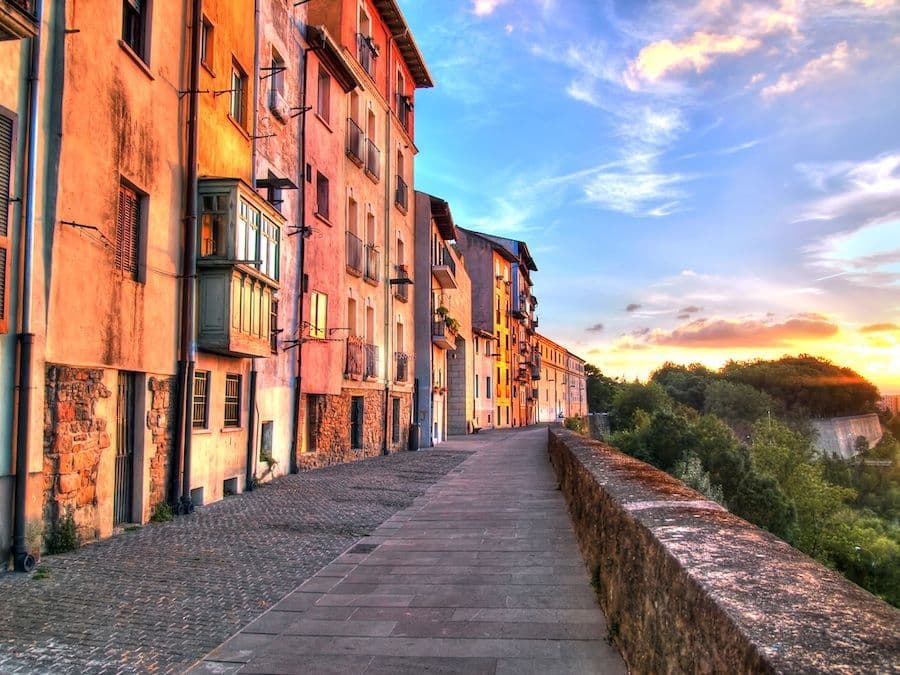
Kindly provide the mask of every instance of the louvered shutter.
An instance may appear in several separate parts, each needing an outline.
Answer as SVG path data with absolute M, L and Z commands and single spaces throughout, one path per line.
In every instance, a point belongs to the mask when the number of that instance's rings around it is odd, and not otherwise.
M 138 254 L 140 214 L 140 203 L 138 195 L 132 190 L 120 184 L 115 237 L 115 268 L 136 278 Z
M 11 260 L 9 232 L 12 166 L 13 162 L 13 152 L 15 141 L 15 118 L 0 109 L 0 333 L 8 333 L 9 319 L 10 265 Z

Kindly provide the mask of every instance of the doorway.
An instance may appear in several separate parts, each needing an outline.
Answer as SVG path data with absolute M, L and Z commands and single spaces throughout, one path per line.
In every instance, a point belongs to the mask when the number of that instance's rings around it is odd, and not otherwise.
M 131 522 L 134 492 L 134 430 L 135 408 L 135 373 L 118 372 L 118 395 L 116 409 L 116 440 L 117 438 L 115 466 L 114 515 L 114 526 Z

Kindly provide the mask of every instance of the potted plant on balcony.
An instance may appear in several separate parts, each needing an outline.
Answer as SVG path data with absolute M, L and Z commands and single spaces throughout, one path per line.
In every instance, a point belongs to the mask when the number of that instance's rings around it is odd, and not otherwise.
M 442 305 L 435 309 L 435 314 L 442 319 L 445 319 L 449 314 L 449 309 Z
M 458 320 L 449 316 L 444 317 L 444 322 L 446 326 L 450 331 L 454 333 L 458 333 L 460 325 Z

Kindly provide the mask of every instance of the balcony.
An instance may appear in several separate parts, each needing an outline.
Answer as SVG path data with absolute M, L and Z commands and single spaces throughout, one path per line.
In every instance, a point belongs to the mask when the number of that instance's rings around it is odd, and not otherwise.
M 347 141 L 346 154 L 357 166 L 362 166 L 366 160 L 366 141 L 364 133 L 362 129 L 352 118 L 348 118 L 347 123 Z
M 411 97 L 397 93 L 397 112 L 398 118 L 401 124 L 407 132 L 410 132 L 410 124 L 412 120 L 412 114 L 413 106 Z
M 432 267 L 432 273 L 441 288 L 446 289 L 457 289 L 458 285 L 455 278 L 456 274 L 456 264 L 445 244 L 442 248 L 440 257 Z
M 380 253 L 372 243 L 365 246 L 365 280 L 374 285 L 380 284 Z
M 380 150 L 371 139 L 367 139 L 366 142 L 367 149 L 366 153 L 365 172 L 374 180 L 380 180 L 380 167 L 381 163 L 380 156 Z
M 457 333 L 450 327 L 444 319 L 435 319 L 432 323 L 432 340 L 434 345 L 440 348 L 448 350 L 456 350 Z
M 400 175 L 396 175 L 395 205 L 405 213 L 407 212 L 408 204 L 408 185 Z
M 354 380 L 362 380 L 365 370 L 365 346 L 363 342 L 360 338 L 352 336 L 348 338 L 345 371 L 344 378 Z
M 365 344 L 364 347 L 364 370 L 363 375 L 364 379 L 376 379 L 378 376 L 378 359 L 379 349 L 377 345 Z
M 523 319 L 527 317 L 526 307 L 527 301 L 527 296 L 523 293 L 519 293 L 518 296 L 514 296 L 510 315 L 514 318 L 519 319 Z
M 395 382 L 407 382 L 409 378 L 409 354 L 398 352 L 395 355 Z
M 413 284 L 401 283 L 394 283 L 394 280 L 392 279 L 394 298 L 403 302 L 408 302 L 409 298 L 409 287 Z M 398 265 L 395 267 L 396 271 L 396 279 L 401 280 L 409 280 L 410 278 L 407 270 L 404 265 Z
M 375 61 L 378 56 L 378 50 L 372 37 L 361 34 L 356 34 L 357 44 L 357 57 L 360 64 L 370 77 L 375 78 Z
M 24 39 L 33 37 L 37 34 L 38 24 L 34 13 L 33 0 L 0 0 L 0 41 Z
M 363 244 L 359 237 L 348 231 L 346 234 L 346 266 L 348 272 L 356 276 L 361 276 L 363 271 Z

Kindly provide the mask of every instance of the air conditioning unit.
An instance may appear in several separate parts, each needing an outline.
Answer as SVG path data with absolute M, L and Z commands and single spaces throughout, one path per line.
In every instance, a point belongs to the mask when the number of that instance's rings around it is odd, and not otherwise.
M 279 91 L 272 89 L 269 95 L 269 109 L 275 116 L 277 118 L 283 122 L 285 122 L 289 119 L 290 113 L 290 107 L 287 102 Z

